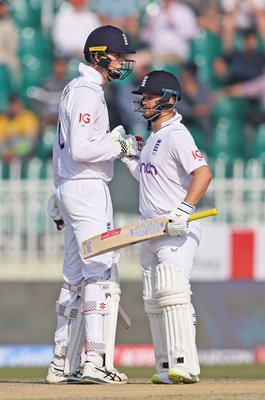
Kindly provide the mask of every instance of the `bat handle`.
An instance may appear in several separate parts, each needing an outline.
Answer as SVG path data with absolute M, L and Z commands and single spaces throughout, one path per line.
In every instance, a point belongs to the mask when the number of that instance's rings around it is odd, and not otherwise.
M 215 208 L 214 208 L 200 212 L 192 214 L 191 215 L 188 220 L 189 222 L 195 220 L 207 217 L 214 216 L 218 214 L 218 210 Z

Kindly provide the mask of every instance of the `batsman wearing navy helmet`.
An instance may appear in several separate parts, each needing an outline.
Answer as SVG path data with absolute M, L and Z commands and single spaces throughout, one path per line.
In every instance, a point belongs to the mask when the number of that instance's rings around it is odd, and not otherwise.
M 55 336 L 54 356 L 49 368 L 46 379 L 47 383 L 72 383 L 119 384 L 126 383 L 128 379 L 126 375 L 116 370 L 113 365 L 116 327 L 119 310 L 120 289 L 117 271 L 117 260 L 112 252 L 86 260 L 82 259 L 81 244 L 86 238 L 113 229 L 113 216 L 112 203 L 108 186 L 113 176 L 113 161 L 124 156 L 139 157 L 142 144 L 141 137 L 126 136 L 123 127 L 119 126 L 110 131 L 108 111 L 104 95 L 103 86 L 113 79 L 124 79 L 132 70 L 135 61 L 127 59 L 128 54 L 135 53 L 130 47 L 126 36 L 123 31 L 113 26 L 101 26 L 90 33 L 84 47 L 84 55 L 87 62 L 79 64 L 79 75 L 68 84 L 63 91 L 60 104 L 56 138 L 53 149 L 54 183 L 56 190 L 48 202 L 48 213 L 56 223 L 58 229 L 64 228 L 65 246 L 63 268 L 63 285 L 56 305 L 57 321 Z M 84 369 L 80 369 L 80 358 L 83 342 L 86 347 Z
M 196 253 L 200 242 L 201 226 L 199 220 L 187 223 L 191 213 L 195 213 L 195 206 L 205 194 L 212 177 L 208 165 L 196 145 L 193 138 L 181 121 L 182 117 L 177 111 L 177 103 L 181 98 L 181 88 L 176 76 L 163 70 L 156 70 L 144 76 L 138 89 L 131 93 L 140 96 L 134 103 L 136 112 L 140 113 L 150 125 L 152 131 L 143 148 L 139 160 L 126 158 L 126 163 L 132 174 L 139 182 L 139 207 L 142 219 L 146 220 L 161 216 L 168 216 L 167 235 L 142 242 L 140 246 L 140 255 L 143 272 L 143 295 L 145 310 L 149 319 L 156 359 L 156 372 L 150 380 L 154 383 L 191 383 L 199 381 L 200 370 L 195 339 L 196 316 L 191 301 L 190 278 Z

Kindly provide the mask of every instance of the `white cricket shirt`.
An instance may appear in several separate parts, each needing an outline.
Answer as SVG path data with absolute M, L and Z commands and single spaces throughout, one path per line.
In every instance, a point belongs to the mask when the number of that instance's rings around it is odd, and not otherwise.
M 185 197 L 190 186 L 192 179 L 191 172 L 202 166 L 207 165 L 206 161 L 198 149 L 191 134 L 181 122 L 182 117 L 177 112 L 174 117 L 168 121 L 162 124 L 161 129 L 155 133 L 152 132 L 146 142 L 141 153 L 139 165 L 140 171 L 140 181 L 139 204 L 140 211 L 144 219 L 147 219 L 168 213 L 173 209 L 178 207 Z
M 102 85 L 103 80 L 101 74 L 94 69 L 84 64 L 80 63 L 79 68 L 80 75 L 69 83 L 65 88 L 62 94 L 59 111 L 59 117 L 55 141 L 53 149 L 54 183 L 57 188 L 61 178 L 66 179 L 101 179 L 108 182 L 113 178 L 113 160 L 117 158 L 120 152 L 119 147 L 110 140 L 108 111 L 103 92 Z

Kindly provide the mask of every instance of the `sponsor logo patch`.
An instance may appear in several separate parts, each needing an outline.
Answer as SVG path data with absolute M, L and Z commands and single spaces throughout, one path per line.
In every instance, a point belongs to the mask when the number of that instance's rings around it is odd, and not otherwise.
M 79 123 L 83 123 L 86 124 L 90 123 L 90 114 L 86 113 L 85 114 L 81 113 L 79 115 Z
M 184 364 L 184 357 L 176 357 L 173 359 L 173 363 L 176 364 Z
M 158 233 L 160 230 L 160 229 L 164 227 L 164 224 L 160 222 L 153 222 L 141 225 L 129 231 L 130 235 L 135 236 L 141 237 L 144 236 L 154 233 Z
M 85 251 L 87 254 L 91 253 L 92 250 L 91 241 L 87 241 L 85 245 Z
M 156 167 L 149 162 L 150 163 L 144 163 L 144 162 L 140 164 L 140 173 L 144 173 L 153 175 L 157 175 L 158 173 Z
M 143 79 L 141 83 L 141 87 L 145 87 L 146 83 L 148 79 L 148 78 L 147 74 Z
M 155 155 L 158 150 L 159 147 L 162 140 L 160 139 L 158 139 L 153 149 L 152 154 Z
M 103 240 L 110 237 L 119 235 L 121 232 L 121 228 L 117 228 L 106 232 L 101 235 L 101 240 Z
M 100 309 L 103 310 L 107 308 L 106 303 L 101 302 L 100 305 Z
M 203 159 L 204 157 L 198 149 L 197 149 L 193 151 L 191 151 L 192 155 L 195 160 L 198 159 Z
M 124 41 L 125 45 L 128 45 L 128 40 L 125 34 L 124 33 L 122 34 Z

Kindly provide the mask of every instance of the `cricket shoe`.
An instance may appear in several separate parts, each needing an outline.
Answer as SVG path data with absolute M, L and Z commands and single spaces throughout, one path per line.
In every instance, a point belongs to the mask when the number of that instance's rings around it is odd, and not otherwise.
M 47 383 L 56 384 L 70 384 L 79 383 L 82 375 L 82 373 L 80 370 L 75 373 L 70 375 L 66 375 L 64 372 L 64 368 L 58 366 L 52 362 L 51 362 L 49 367 L 47 376 L 46 377 L 46 381 Z
M 151 383 L 156 384 L 173 384 L 173 383 L 168 377 L 168 372 L 166 371 L 162 371 L 164 372 L 156 373 L 151 377 Z
M 120 373 L 118 370 L 114 369 L 111 371 L 107 371 L 103 365 L 103 367 L 99 367 L 94 364 L 94 363 L 90 361 L 86 361 L 85 364 L 82 377 L 81 378 L 81 383 L 95 384 L 124 384 L 128 382 L 128 378 L 124 373 Z
M 199 378 L 197 375 L 193 375 L 187 370 L 183 368 L 173 368 L 175 369 L 170 369 L 168 372 L 168 378 L 174 383 L 180 383 L 187 384 L 199 382 Z

